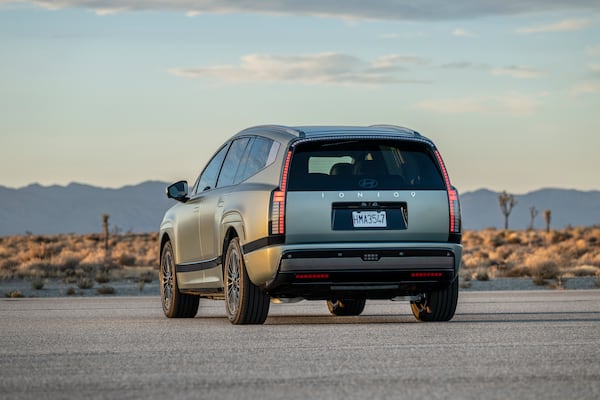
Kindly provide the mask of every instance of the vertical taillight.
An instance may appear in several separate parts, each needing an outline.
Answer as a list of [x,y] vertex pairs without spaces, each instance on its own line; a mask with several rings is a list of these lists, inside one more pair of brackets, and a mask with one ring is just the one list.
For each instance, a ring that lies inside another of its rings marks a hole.
[[292,152],[293,151],[289,150],[286,157],[285,161],[279,190],[275,190],[272,192],[271,207],[270,234],[273,235],[281,235],[285,234],[285,206],[288,175]]
[[442,171],[443,177],[448,195],[449,209],[449,228],[450,234],[457,234],[461,232],[461,217],[459,199],[457,190],[451,185],[448,173],[439,151],[435,150],[435,154],[439,164]]

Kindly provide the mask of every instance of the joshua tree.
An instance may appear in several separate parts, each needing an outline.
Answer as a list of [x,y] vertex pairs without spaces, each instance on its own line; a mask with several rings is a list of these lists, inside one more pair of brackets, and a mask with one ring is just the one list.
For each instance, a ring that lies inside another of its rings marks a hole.
[[103,214],[103,221],[104,241],[105,257],[104,264],[104,268],[105,272],[108,272],[111,262],[110,263],[111,257],[111,253],[109,245],[109,224],[108,222],[109,218],[109,214],[104,213],[106,214]]
[[544,217],[546,224],[546,232],[549,232],[550,230],[551,215],[551,211],[550,209],[546,209],[544,212]]
[[529,208],[530,214],[530,218],[529,230],[533,230],[534,228],[534,221],[537,215],[538,215],[538,211],[535,206],[533,206]]
[[508,222],[509,216],[513,208],[517,202],[512,194],[509,194],[504,190],[498,197],[500,207],[501,211],[505,218],[505,224],[504,229],[508,231]]

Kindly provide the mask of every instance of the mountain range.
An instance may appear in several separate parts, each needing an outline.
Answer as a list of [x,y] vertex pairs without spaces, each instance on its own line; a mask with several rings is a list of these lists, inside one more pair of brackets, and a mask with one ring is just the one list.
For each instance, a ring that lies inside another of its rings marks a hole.
[[[149,232],[158,230],[163,214],[175,202],[165,197],[166,182],[148,181],[137,185],[127,186],[117,189],[109,189],[74,183],[64,186],[42,186],[35,184],[17,189],[0,186],[0,236],[27,234],[90,233],[102,231],[102,214],[108,214],[110,229],[114,231]],[[534,228],[541,229],[545,226],[543,215],[544,210],[551,209],[551,228],[600,225],[600,191],[583,191],[560,189],[541,189],[526,194],[514,196],[517,202],[509,218],[509,229],[526,229],[530,223],[530,206],[540,211],[534,222]],[[489,227],[503,228],[505,222],[498,203],[499,193],[483,189],[461,194],[461,204],[464,229],[477,230]]]

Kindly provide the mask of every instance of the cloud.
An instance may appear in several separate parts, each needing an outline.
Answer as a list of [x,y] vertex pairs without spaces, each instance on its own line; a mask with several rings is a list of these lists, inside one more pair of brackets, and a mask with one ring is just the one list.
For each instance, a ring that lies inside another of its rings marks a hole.
[[350,55],[337,53],[319,53],[299,56],[277,56],[261,54],[253,54],[242,56],[239,65],[225,65],[191,68],[173,68],[168,71],[177,76],[196,79],[218,79],[229,83],[252,82],[284,82],[304,84],[333,84],[356,85],[414,83],[425,83],[427,82],[408,79],[400,79],[398,73],[406,70],[406,65],[410,65],[426,63],[426,60],[416,57],[392,54],[380,57],[371,62],[366,61]]
[[442,114],[462,114],[475,113],[505,115],[514,115],[518,116],[531,114],[536,111],[540,104],[540,98],[547,96],[548,92],[544,92],[537,94],[525,94],[518,92],[512,92],[506,95],[494,96],[468,97],[444,99],[424,100],[415,104],[415,108]]
[[473,37],[474,35],[472,33],[460,28],[459,28],[452,30],[452,34],[455,36],[462,37]]
[[541,33],[550,32],[563,32],[580,30],[584,29],[588,27],[592,24],[592,21],[588,19],[568,19],[553,24],[541,25],[522,28],[516,30],[516,33],[521,34]]
[[117,11],[141,11],[150,10],[182,12],[189,16],[194,16],[209,13],[223,14],[240,13],[275,15],[302,15],[333,18],[391,20],[434,20],[464,20],[491,16],[516,15],[550,12],[573,11],[577,12],[596,11],[600,8],[596,0],[510,0],[498,1],[458,0],[441,3],[437,0],[384,0],[362,1],[357,0],[347,1],[341,6],[339,0],[259,0],[249,1],[227,0],[50,0],[0,0],[0,4],[17,3],[28,3],[49,9],[72,8],[90,9],[100,14],[113,13]]
[[592,72],[596,73],[600,72],[600,63],[595,63],[597,64],[589,64],[588,67]]
[[539,70],[531,68],[515,66],[507,66],[509,67],[497,68],[493,68],[490,72],[494,75],[504,75],[519,79],[533,79],[538,78],[544,74]]
[[577,96],[587,94],[591,94],[600,93],[600,81],[591,82],[593,81],[586,81],[588,82],[583,82],[577,85],[572,89],[571,94],[573,96]]

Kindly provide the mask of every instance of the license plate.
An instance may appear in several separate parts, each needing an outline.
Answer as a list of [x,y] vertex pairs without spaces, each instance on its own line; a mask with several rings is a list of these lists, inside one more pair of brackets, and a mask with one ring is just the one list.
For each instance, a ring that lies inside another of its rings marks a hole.
[[353,227],[358,228],[372,228],[387,227],[387,217],[385,211],[353,211],[352,213]]

